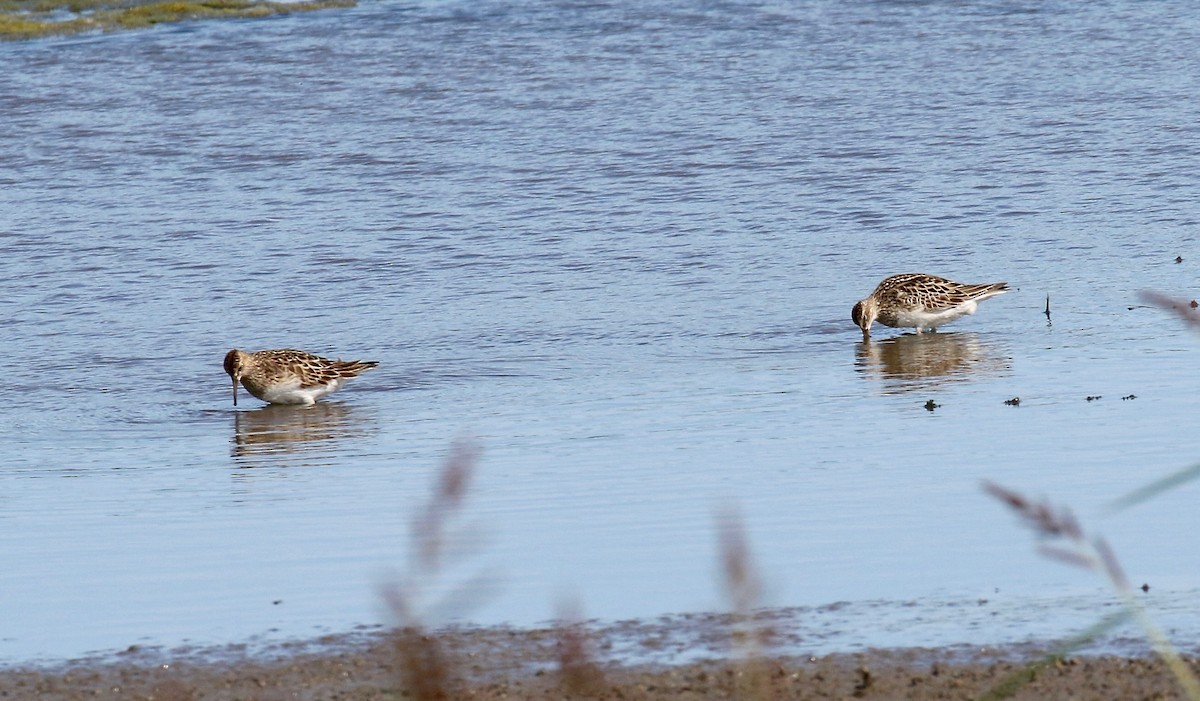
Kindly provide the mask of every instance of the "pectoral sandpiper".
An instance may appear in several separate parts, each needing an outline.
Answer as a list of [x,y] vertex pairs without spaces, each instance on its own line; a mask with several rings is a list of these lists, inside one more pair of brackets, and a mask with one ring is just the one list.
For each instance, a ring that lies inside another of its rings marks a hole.
[[233,380],[233,403],[237,406],[237,391],[239,382],[255,397],[272,404],[294,404],[313,405],[316,400],[337,390],[350,378],[378,365],[376,361],[352,361],[332,360],[294,349],[264,350],[250,353],[235,349],[228,352],[224,360],[224,368]]
[[855,304],[852,310],[852,319],[862,330],[864,339],[869,338],[871,325],[876,320],[889,327],[915,327],[918,334],[927,329],[933,330],[965,315],[974,314],[979,302],[1007,291],[1007,282],[984,284],[966,284],[927,274],[910,273],[890,276],[882,281],[868,297]]

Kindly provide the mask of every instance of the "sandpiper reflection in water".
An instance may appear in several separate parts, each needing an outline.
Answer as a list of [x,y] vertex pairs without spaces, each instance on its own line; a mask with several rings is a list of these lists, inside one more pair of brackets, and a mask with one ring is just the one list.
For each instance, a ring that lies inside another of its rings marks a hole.
[[255,410],[234,412],[234,435],[232,441],[232,455],[239,467],[290,466],[310,466],[331,464],[337,461],[341,453],[336,447],[345,439],[366,435],[369,431],[369,422],[364,422],[364,412],[341,402],[321,402],[309,406],[267,405]]
[[927,334],[905,334],[879,341],[866,340],[858,343],[856,351],[856,369],[869,377],[882,380],[887,390],[898,392],[924,390],[944,384],[1004,373],[1010,369],[1010,358],[993,344],[970,332]]

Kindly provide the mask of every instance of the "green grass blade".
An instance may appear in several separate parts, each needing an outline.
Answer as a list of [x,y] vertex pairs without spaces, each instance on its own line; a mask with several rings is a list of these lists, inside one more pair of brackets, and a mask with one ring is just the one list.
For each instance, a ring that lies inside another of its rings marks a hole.
[[1013,696],[1023,687],[1034,680],[1045,669],[1130,619],[1134,612],[1126,608],[1103,618],[1080,633],[1062,642],[1054,648],[1044,657],[1023,667],[1007,676],[981,696],[977,697],[975,701],[999,701]]
[[1111,502],[1105,510],[1106,515],[1118,512],[1146,501],[1164,492],[1168,491],[1200,477],[1200,463],[1166,476],[1137,489]]

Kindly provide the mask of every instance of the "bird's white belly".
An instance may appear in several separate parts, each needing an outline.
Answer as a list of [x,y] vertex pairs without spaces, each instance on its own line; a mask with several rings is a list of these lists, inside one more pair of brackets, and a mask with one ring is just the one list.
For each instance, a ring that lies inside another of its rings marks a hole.
[[320,398],[333,392],[340,386],[342,380],[336,379],[326,384],[312,387],[301,387],[299,379],[274,385],[264,391],[259,398],[272,404],[310,405]]
[[952,308],[934,311],[928,310],[906,310],[899,312],[895,315],[895,327],[914,327],[918,329],[936,328],[951,322],[963,316],[974,314],[978,304],[974,301],[969,301]]

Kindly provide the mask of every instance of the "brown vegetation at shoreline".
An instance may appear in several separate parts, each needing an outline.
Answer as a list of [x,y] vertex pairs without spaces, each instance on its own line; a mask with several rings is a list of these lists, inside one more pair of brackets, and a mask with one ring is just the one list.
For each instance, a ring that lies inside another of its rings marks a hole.
[[142,28],[158,24],[200,19],[221,19],[254,18],[339,7],[353,7],[357,0],[305,0],[297,2],[275,2],[267,0],[144,0],[131,2],[119,0],[0,0],[0,40],[19,40],[96,31],[111,31]]

